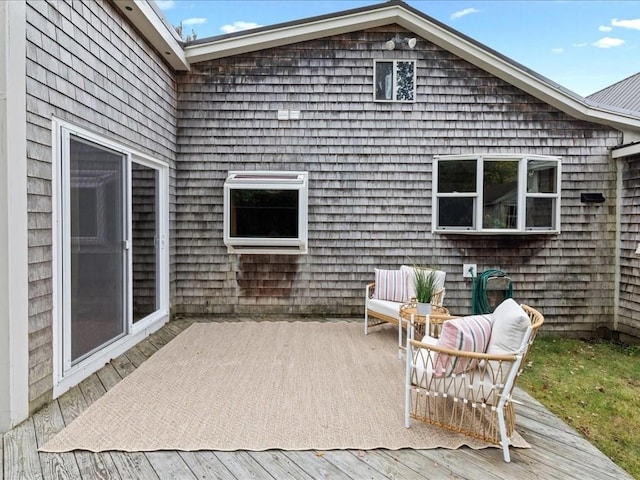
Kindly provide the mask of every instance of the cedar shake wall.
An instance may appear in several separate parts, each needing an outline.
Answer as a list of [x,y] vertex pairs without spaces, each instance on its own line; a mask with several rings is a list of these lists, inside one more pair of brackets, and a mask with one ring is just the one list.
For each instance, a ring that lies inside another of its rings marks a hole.
[[618,329],[623,339],[627,335],[637,340],[640,336],[640,256],[634,252],[640,243],[640,205],[638,201],[640,197],[640,154],[628,159],[618,160],[622,170],[622,191],[621,206],[620,259],[619,308]]
[[176,97],[173,73],[161,59],[121,17],[113,4],[102,0],[88,2],[59,0],[50,2],[29,1],[27,7],[27,130],[29,234],[29,400],[32,411],[52,397],[52,309],[53,295],[52,260],[54,245],[52,234],[52,169],[60,167],[52,157],[52,115],[161,159],[172,162],[175,156],[175,119]]
[[[176,180],[175,281],[174,312],[189,314],[318,314],[362,316],[365,284],[374,280],[374,268],[396,268],[405,263],[436,265],[447,272],[446,304],[455,315],[470,312],[472,283],[462,277],[462,263],[477,263],[479,271],[497,267],[509,273],[514,282],[516,299],[540,309],[548,320],[544,330],[573,335],[591,335],[599,326],[611,324],[613,315],[616,174],[607,149],[620,143],[621,134],[609,128],[577,120],[420,38],[415,49],[383,50],[384,42],[403,30],[391,26],[194,64],[191,72],[179,75],[178,152]],[[504,236],[431,234],[432,156],[475,152],[544,154],[562,156],[562,234]],[[229,169],[309,170],[309,255],[229,255],[223,243],[223,185]],[[373,59],[417,59],[417,102],[409,104],[372,102]],[[580,192],[601,191],[608,201],[597,205],[580,203]],[[277,121],[277,110],[300,110],[300,120]]]

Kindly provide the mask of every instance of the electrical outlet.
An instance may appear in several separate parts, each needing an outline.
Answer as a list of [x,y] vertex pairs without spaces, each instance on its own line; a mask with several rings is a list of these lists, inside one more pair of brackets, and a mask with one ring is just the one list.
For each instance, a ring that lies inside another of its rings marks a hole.
[[477,264],[463,264],[463,277],[465,278],[469,278],[477,276]]

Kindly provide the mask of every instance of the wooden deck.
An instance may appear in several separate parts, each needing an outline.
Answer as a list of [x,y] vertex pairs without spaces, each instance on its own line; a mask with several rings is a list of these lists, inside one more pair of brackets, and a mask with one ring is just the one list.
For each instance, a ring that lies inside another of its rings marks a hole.
[[453,450],[437,449],[433,450],[311,451],[222,452],[216,451],[187,452],[167,451],[144,453],[107,452],[95,454],[81,451],[61,454],[38,453],[37,448],[74,419],[88,406],[194,321],[184,319],[171,322],[150,337],[115,360],[14,429],[4,434],[0,447],[0,466],[4,479],[179,479],[418,479],[568,479],[595,480],[632,478],[574,431],[521,390],[517,392],[517,400],[523,403],[517,410],[517,429],[531,445],[532,449],[511,449],[511,463],[503,463],[501,449],[491,448],[475,451],[468,448]]

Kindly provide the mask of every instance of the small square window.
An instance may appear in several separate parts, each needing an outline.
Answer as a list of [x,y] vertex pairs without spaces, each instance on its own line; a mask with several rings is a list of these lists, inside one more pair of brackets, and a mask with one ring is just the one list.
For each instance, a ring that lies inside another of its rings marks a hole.
[[415,61],[411,60],[376,60],[374,63],[374,100],[385,102],[415,102],[415,94],[416,74]]

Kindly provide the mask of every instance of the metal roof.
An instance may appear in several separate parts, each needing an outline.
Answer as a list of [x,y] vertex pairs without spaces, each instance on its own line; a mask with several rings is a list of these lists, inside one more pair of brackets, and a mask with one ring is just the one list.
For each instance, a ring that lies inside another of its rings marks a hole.
[[588,99],[603,105],[609,106],[640,113],[640,72],[629,77],[599,91],[587,97]]

